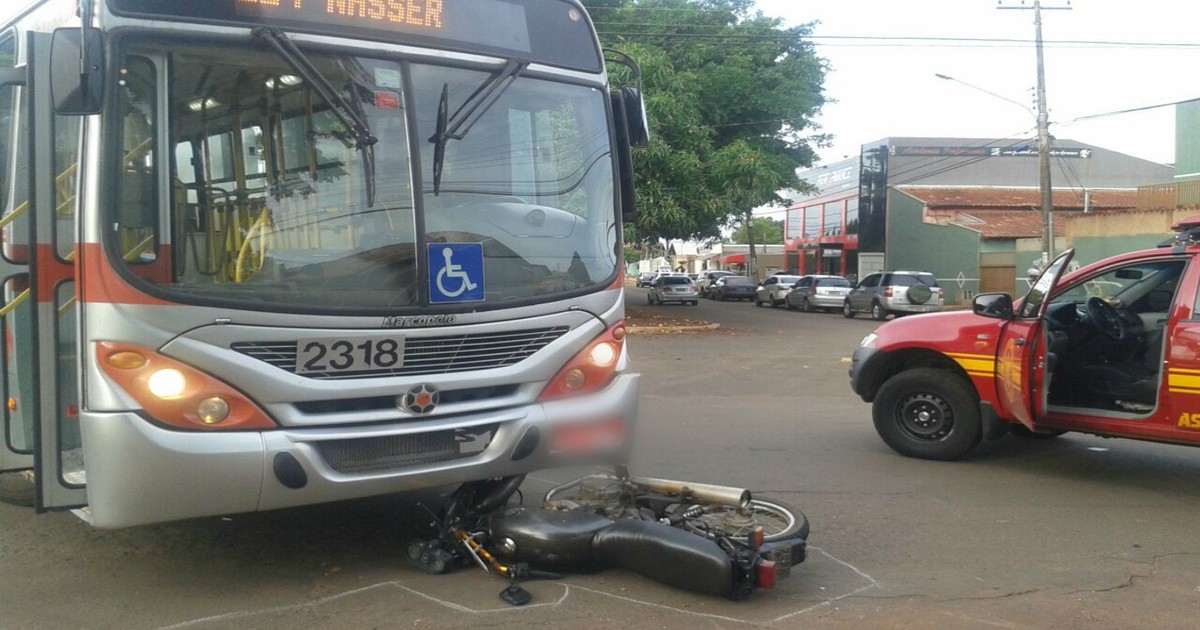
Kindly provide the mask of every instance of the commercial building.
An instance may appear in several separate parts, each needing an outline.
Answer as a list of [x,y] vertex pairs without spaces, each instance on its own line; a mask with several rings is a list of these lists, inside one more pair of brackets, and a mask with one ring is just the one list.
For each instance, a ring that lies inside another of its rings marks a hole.
[[[964,303],[979,291],[998,290],[1013,291],[1024,282],[1028,267],[1040,257],[1042,227],[1036,140],[1022,139],[894,138],[865,144],[859,157],[800,173],[815,190],[789,207],[785,224],[785,259],[788,270],[800,273],[830,273],[861,276],[882,269],[930,270],[939,279],[949,304]],[[1065,245],[1065,218],[1074,214],[1135,210],[1139,187],[1172,181],[1172,167],[1074,141],[1058,139],[1052,149],[1053,227],[1058,249]]]

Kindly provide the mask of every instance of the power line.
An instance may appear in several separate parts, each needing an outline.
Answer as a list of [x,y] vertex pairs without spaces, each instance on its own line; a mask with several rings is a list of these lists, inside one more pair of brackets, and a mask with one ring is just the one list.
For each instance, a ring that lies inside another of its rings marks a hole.
[[[948,45],[970,44],[974,45],[1031,46],[1036,45],[1036,40],[1016,38],[988,38],[921,36],[837,35],[796,34],[779,32],[773,27],[755,27],[685,23],[669,23],[665,24],[645,23],[596,22],[596,26],[640,26],[658,28],[720,29],[724,31],[744,29],[754,29],[767,31],[767,33],[733,33],[729,32],[693,33],[641,31],[609,31],[598,29],[600,35],[631,37],[655,37],[689,39],[704,38],[776,41],[799,40],[827,41],[869,42],[873,45],[885,45],[879,42],[890,42],[896,45],[926,45],[933,43]],[[1044,40],[1042,45],[1053,46],[1095,48],[1136,48],[1159,49],[1167,48],[1200,49],[1200,43],[1178,42],[1156,42],[1101,40]]]
[[1070,120],[1065,123],[1057,123],[1060,124],[1067,124],[1092,119],[1122,114],[1137,112],[1195,102],[1200,102],[1200,97],[1171,102],[1125,109],[1082,116]]

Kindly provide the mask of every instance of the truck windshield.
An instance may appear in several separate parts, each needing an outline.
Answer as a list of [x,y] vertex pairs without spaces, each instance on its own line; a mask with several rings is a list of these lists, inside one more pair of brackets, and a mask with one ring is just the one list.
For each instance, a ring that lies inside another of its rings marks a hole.
[[[421,307],[453,300],[468,285],[472,302],[513,304],[512,300],[547,300],[603,283],[617,271],[617,241],[612,168],[603,89],[517,76],[461,140],[445,142],[440,189],[435,195],[432,176],[439,104],[444,91],[452,104],[466,101],[497,69],[476,70],[305,50],[304,57],[337,94],[332,100],[268,47],[155,42],[128,44],[119,57],[118,134],[107,159],[116,166],[105,179],[113,185],[104,225],[112,227],[106,243],[110,256],[167,298],[186,302],[233,301],[252,309],[360,311],[373,308]],[[348,107],[376,139],[373,164],[362,158],[360,133],[336,109]],[[460,278],[456,289],[429,288],[440,265]]]

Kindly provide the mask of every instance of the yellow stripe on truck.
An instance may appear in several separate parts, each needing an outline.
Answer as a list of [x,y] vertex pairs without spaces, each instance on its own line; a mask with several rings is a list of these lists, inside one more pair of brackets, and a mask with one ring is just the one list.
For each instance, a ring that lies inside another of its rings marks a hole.
[[956,353],[947,353],[953,359],[969,374],[974,376],[993,377],[995,370],[995,362],[994,357],[987,355]]

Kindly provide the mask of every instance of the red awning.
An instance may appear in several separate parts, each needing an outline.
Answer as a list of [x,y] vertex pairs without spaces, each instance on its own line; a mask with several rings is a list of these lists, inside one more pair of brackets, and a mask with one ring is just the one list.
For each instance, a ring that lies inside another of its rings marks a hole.
[[724,256],[721,259],[722,264],[744,264],[746,261],[746,253],[739,253],[737,254],[732,254]]

